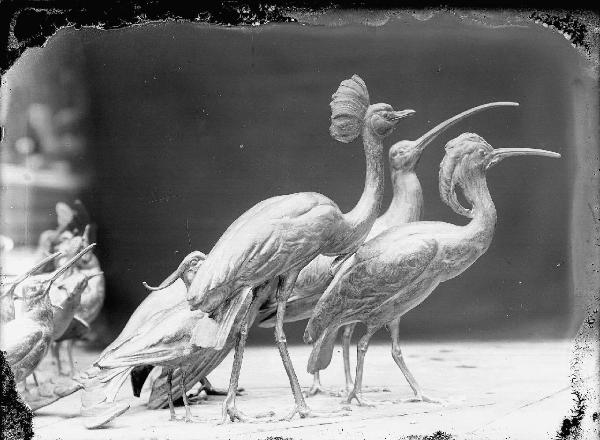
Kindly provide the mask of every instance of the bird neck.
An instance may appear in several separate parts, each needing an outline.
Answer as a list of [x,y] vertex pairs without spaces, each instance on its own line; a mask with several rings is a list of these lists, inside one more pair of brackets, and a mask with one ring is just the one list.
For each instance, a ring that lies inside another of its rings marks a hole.
[[486,243],[486,250],[491,242],[494,233],[497,217],[496,209],[490,194],[485,176],[482,171],[473,176],[463,187],[463,192],[465,196],[471,204],[472,220],[467,226],[475,236]]
[[414,170],[407,171],[405,170],[396,170],[392,169],[391,174],[393,190],[393,196],[389,207],[382,217],[390,226],[397,225],[420,220],[423,204],[423,196],[421,184]]
[[384,186],[383,145],[382,139],[374,134],[370,128],[365,127],[363,130],[363,142],[366,161],[366,171],[364,188],[360,199],[354,208],[349,212],[343,215],[352,234],[351,242],[362,242],[368,233],[379,213],[383,196]]

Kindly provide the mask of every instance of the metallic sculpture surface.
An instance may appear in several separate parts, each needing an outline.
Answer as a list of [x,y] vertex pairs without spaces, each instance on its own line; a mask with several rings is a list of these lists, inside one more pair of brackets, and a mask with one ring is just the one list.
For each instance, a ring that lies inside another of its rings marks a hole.
[[[334,95],[331,104],[332,111],[330,133],[336,139],[342,142],[351,142],[362,132],[367,167],[364,191],[353,211],[343,214],[333,201],[318,193],[299,193],[271,198],[258,203],[237,219],[224,233],[209,254],[202,268],[197,274],[187,295],[192,310],[201,310],[211,315],[217,324],[213,344],[217,347],[229,334],[233,322],[224,318],[241,307],[248,308],[254,288],[272,279],[279,279],[277,294],[277,323],[275,327],[276,342],[294,395],[295,407],[288,419],[298,412],[301,417],[309,416],[310,411],[304,400],[288,351],[283,326],[286,303],[292,293],[299,271],[318,255],[350,255],[366,238],[378,214],[383,194],[383,139],[392,132],[402,118],[414,114],[412,110],[396,111],[388,104],[369,105],[369,98],[365,83],[355,74],[351,79],[343,81]],[[236,388],[243,351],[247,322],[241,325],[241,337],[236,352],[229,393],[224,403],[223,414],[233,420],[245,418],[235,407]]]
[[[422,189],[415,171],[422,153],[440,134],[457,123],[484,110],[504,106],[518,106],[515,102],[493,102],[469,109],[439,124],[415,140],[403,140],[395,143],[389,150],[389,161],[393,192],[393,196],[389,207],[386,212],[377,219],[369,233],[367,240],[394,226],[420,220],[423,201]],[[292,322],[310,318],[317,302],[333,278],[331,266],[335,262],[333,257],[319,255],[300,272],[293,293],[287,302],[286,309],[285,322]],[[347,394],[351,391],[353,384],[350,370],[349,349],[351,337],[354,330],[355,323],[344,328],[343,337],[343,350],[344,366]],[[261,311],[259,327],[271,327],[275,325],[276,305],[275,301],[270,301]],[[314,375],[314,382],[308,394],[313,395],[323,390],[320,383],[318,370]],[[323,350],[323,355],[330,356],[334,347],[332,343],[328,350]],[[391,337],[397,339],[397,331]]]
[[[557,153],[532,149],[493,149],[481,136],[466,133],[447,143],[445,156],[441,164],[439,182],[441,199],[456,212],[472,219],[465,227],[441,222],[416,222],[391,228],[362,245],[360,249],[344,263],[319,301],[305,331],[304,337],[305,343],[315,343],[307,366],[310,373],[325,368],[330,360],[319,355],[320,350],[328,345],[340,327],[359,322],[367,325],[367,333],[358,341],[356,379],[347,401],[357,400],[361,405],[366,403],[361,394],[363,365],[370,338],[380,328],[393,322],[426,299],[440,283],[458,276],[487,251],[493,237],[496,221],[496,211],[487,186],[485,174],[488,169],[506,157],[518,155],[540,155],[550,157],[561,157]],[[458,184],[472,207],[468,210],[458,202],[455,189]],[[402,360],[396,342],[393,347],[396,363]]]

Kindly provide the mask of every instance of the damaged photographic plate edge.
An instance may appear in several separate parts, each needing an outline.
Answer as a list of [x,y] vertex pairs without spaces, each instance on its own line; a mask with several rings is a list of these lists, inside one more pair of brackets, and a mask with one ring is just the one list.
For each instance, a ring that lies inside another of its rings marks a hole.
[[[519,9],[461,9],[441,8],[411,9],[375,9],[359,8],[347,9],[326,4],[297,7],[256,4],[251,6],[233,2],[188,6],[169,6],[165,3],[121,2],[92,2],[83,8],[66,9],[59,1],[37,2],[35,7],[22,7],[10,1],[0,4],[0,18],[3,28],[0,44],[0,74],[4,74],[27,48],[41,46],[60,29],[65,27],[111,29],[162,21],[180,21],[204,23],[226,26],[261,26],[269,23],[294,22],[304,25],[337,26],[360,24],[367,26],[381,26],[392,20],[414,19],[427,21],[439,14],[449,14],[462,21],[484,27],[540,26],[546,28],[549,33],[558,33],[568,40],[584,62],[585,72],[589,79],[598,83],[600,16],[591,11],[578,11]],[[584,88],[574,86],[572,104],[579,138],[573,140],[576,164],[574,176],[569,234],[572,266],[573,314],[571,372],[572,411],[561,420],[547,422],[556,425],[556,439],[597,438],[599,433],[599,369],[600,237],[600,168],[598,138],[585,137],[584,133],[599,134],[598,95],[586,93]],[[3,429],[11,439],[11,433],[19,433],[16,438],[33,438],[32,414],[17,394],[11,371],[2,354],[0,361],[2,372],[2,397]],[[448,439],[453,437],[438,431],[425,439]]]

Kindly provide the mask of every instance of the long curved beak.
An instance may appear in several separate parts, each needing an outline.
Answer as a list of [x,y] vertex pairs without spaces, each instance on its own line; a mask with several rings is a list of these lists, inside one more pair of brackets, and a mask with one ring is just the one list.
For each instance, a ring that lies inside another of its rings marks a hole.
[[490,156],[490,160],[487,166],[488,169],[507,157],[531,155],[548,157],[553,158],[559,158],[562,156],[558,153],[546,150],[529,148],[498,148],[493,151]]
[[418,149],[423,150],[443,132],[455,124],[475,114],[492,108],[507,106],[519,106],[518,102],[493,102],[474,107],[456,115],[439,124],[430,130],[415,141],[415,147]]
[[96,243],[92,243],[70,259],[62,266],[53,273],[46,281],[50,281],[46,289],[48,291],[53,282],[61,276],[83,256],[96,246]]
[[399,111],[395,111],[394,110],[393,115],[390,119],[394,121],[402,119],[413,115],[417,112],[411,109],[406,110]]
[[86,278],[87,280],[88,281],[96,277],[103,275],[105,273],[102,271],[98,271],[100,272],[97,272],[87,276]]
[[177,281],[181,275],[183,268],[179,267],[169,275],[160,285],[155,287],[150,285],[143,281],[142,284],[147,290],[151,292],[160,290],[164,289],[168,287]]

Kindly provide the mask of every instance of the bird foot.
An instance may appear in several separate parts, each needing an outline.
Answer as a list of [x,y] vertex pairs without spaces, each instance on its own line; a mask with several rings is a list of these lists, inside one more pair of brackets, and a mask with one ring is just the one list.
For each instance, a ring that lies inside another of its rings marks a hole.
[[195,395],[189,396],[188,397],[189,404],[198,404],[208,399],[208,396],[205,389],[200,389]]
[[303,392],[304,397],[310,397],[314,396],[318,394],[325,393],[327,392],[323,386],[319,385],[312,385],[307,391]]
[[289,415],[278,420],[283,421],[288,421],[292,420],[295,414],[299,414],[300,418],[316,418],[314,417],[325,418],[332,417],[347,416],[349,409],[351,412],[351,408],[343,408],[329,412],[314,412],[308,407],[300,408],[297,404]]
[[346,399],[347,400],[342,401],[342,403],[350,404],[354,398],[357,402],[359,406],[371,407],[375,407],[376,405],[372,402],[366,399],[362,396],[362,393],[356,393],[353,389],[348,395]]
[[402,399],[396,402],[399,403],[411,403],[420,402],[431,403],[445,405],[448,403],[444,400],[440,399],[431,398],[423,394],[418,394],[413,397],[408,399]]

